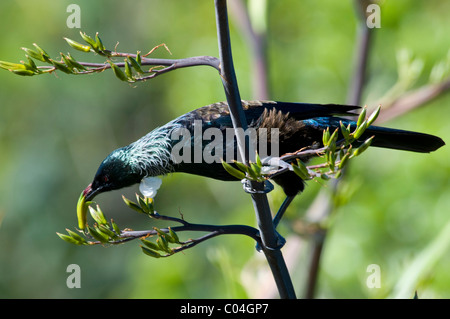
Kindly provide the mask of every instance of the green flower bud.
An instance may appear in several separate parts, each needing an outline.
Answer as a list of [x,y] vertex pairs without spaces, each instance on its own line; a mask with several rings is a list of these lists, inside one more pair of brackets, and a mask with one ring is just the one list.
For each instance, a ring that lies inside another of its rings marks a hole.
[[173,231],[171,227],[167,227],[169,228],[169,234],[172,239],[173,239],[173,243],[179,244],[180,242],[178,235]]
[[146,214],[145,213],[141,207],[135,203],[129,200],[124,196],[122,194],[122,197],[126,205],[138,212]]
[[127,59],[130,64],[135,70],[136,72],[140,73],[144,73],[144,72],[141,67],[140,65],[133,57],[129,56],[128,55]]
[[103,225],[99,225],[97,229],[95,229],[99,232],[103,233],[106,236],[104,237],[108,237],[108,241],[109,239],[113,239],[117,237],[117,234],[110,229],[110,228],[105,225],[101,224]]
[[142,251],[147,255],[154,258],[159,258],[162,256],[157,252],[155,251],[150,249],[143,246],[141,246]]
[[306,166],[301,160],[297,159],[297,165],[291,164],[295,173],[301,178],[304,180],[306,180],[310,179],[310,175],[308,170]]
[[152,250],[160,250],[160,247],[156,244],[151,241],[145,239],[141,239],[141,242],[146,246]]
[[358,127],[364,122],[366,115],[366,107],[364,107],[361,112],[358,118],[357,123],[357,127]]
[[91,48],[90,46],[84,45],[72,40],[68,38],[64,37],[64,38],[69,45],[73,48],[80,51],[85,52],[90,52]]
[[80,31],[80,34],[84,41],[90,45],[95,51],[97,51],[99,47],[95,40],[90,37],[90,36],[85,33]]
[[379,105],[375,111],[371,114],[367,121],[367,125],[369,126],[373,124],[377,118],[380,113],[381,109],[381,105]]
[[124,72],[120,69],[117,65],[110,61],[108,61],[108,62],[113,70],[113,71],[117,78],[123,81],[128,82],[128,79]]
[[367,121],[363,121],[360,125],[361,126],[358,126],[353,134],[353,138],[356,140],[360,138],[363,134],[367,128]]
[[342,134],[343,135],[345,140],[349,142],[350,142],[350,130],[344,125],[342,121],[340,121],[340,127]]
[[15,74],[22,76],[32,76],[36,74],[36,73],[30,70],[24,69],[26,70],[14,69],[9,70]]
[[88,242],[81,236],[77,233],[73,231],[69,230],[71,229],[66,229],[66,230],[71,237],[75,239],[75,240],[81,244],[84,244]]
[[111,219],[111,224],[116,234],[119,236],[121,235],[121,231],[117,224],[112,220],[114,219]]
[[244,179],[246,176],[243,172],[235,168],[229,164],[222,160],[222,164],[225,170],[231,175],[235,177],[240,180]]
[[83,244],[72,237],[64,234],[62,234],[57,232],[56,234],[62,239],[67,242],[72,244],[81,245]]
[[51,59],[50,58],[50,63],[57,69],[63,72],[68,74],[72,74],[73,73],[65,64],[55,61]]
[[71,65],[80,71],[84,71],[88,69],[82,65],[75,60],[70,54],[71,53],[68,53],[67,58]]
[[101,242],[102,243],[106,243],[109,241],[109,237],[103,233],[93,228],[88,225],[87,228],[90,235],[95,239]]
[[136,58],[137,63],[140,65],[142,64],[141,53],[140,51],[137,51]]
[[86,218],[88,207],[88,206],[85,200],[85,197],[82,192],[77,203],[77,210],[78,226],[80,229],[84,229],[86,225]]
[[174,253],[173,252],[171,248],[170,248],[166,239],[164,236],[160,236],[156,241],[157,244],[160,248],[160,250],[164,251],[170,254]]
[[322,136],[323,141],[323,145],[326,146],[328,145],[330,137],[330,133],[329,128],[328,126],[327,129],[323,131],[323,138]]
[[11,71],[16,70],[26,70],[26,67],[22,64],[17,63],[13,63],[2,61],[0,61],[0,68]]
[[34,45],[36,49],[37,49],[41,56],[44,61],[43,62],[51,63],[50,60],[50,56],[41,48],[35,43],[33,43],[33,47]]
[[133,75],[130,63],[126,60],[125,61],[125,73],[128,79],[129,80],[133,81]]
[[25,51],[27,55],[28,55],[32,58],[33,58],[42,62],[46,62],[47,61],[43,58],[42,54],[35,51],[34,50],[23,47],[21,49]]
[[359,147],[353,152],[353,156],[358,156],[362,154],[371,144],[372,140],[373,140],[374,136],[373,136],[368,139]]
[[350,152],[348,152],[342,157],[341,157],[338,167],[340,169],[344,168],[347,163],[350,156]]
[[105,48],[98,34],[98,33],[97,31],[95,38],[95,42],[97,47],[99,51],[104,51],[105,49]]
[[88,209],[92,218],[99,224],[102,224],[102,220],[100,216],[96,210],[90,206],[89,205]]

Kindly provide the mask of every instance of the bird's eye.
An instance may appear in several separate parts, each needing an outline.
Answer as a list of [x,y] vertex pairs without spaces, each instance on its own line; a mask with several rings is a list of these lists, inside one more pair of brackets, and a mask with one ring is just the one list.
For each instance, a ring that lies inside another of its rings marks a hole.
[[104,176],[103,177],[103,181],[106,183],[110,182],[109,181],[109,177],[106,175]]

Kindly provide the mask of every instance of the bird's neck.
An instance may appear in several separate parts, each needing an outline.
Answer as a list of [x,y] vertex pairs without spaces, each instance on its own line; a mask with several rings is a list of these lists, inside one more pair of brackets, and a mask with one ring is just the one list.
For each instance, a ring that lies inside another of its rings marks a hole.
[[171,158],[172,142],[170,133],[180,125],[172,121],[161,127],[157,128],[128,146],[129,160],[130,163],[143,177],[148,176],[155,176],[164,175],[173,172],[173,162]]

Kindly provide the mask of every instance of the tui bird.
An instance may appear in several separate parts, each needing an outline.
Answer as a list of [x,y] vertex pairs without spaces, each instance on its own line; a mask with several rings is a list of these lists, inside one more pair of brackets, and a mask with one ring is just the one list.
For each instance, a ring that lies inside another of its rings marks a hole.
[[[189,112],[156,129],[129,145],[115,150],[105,158],[98,169],[93,181],[82,193],[88,202],[100,193],[125,187],[138,183],[145,177],[164,175],[173,172],[183,172],[226,181],[238,180],[225,171],[220,161],[211,162],[204,159],[195,161],[197,154],[188,155],[185,161],[175,161],[172,152],[177,145],[190,146],[186,149],[203,152],[208,145],[206,141],[195,137],[196,130],[202,134],[209,128],[213,128],[225,135],[226,129],[233,128],[227,103],[219,102]],[[242,101],[248,127],[260,132],[262,128],[271,129],[278,129],[278,139],[277,143],[279,155],[294,152],[304,148],[318,148],[322,146],[323,130],[329,127],[331,132],[340,126],[340,120],[345,125],[356,126],[356,122],[336,116],[355,116],[358,106],[326,104],[291,103],[267,101]],[[438,137],[421,133],[374,126],[369,126],[358,142],[363,143],[369,137],[374,136],[371,146],[426,153],[436,150],[446,144]],[[304,181],[293,172],[289,171],[272,179],[281,186],[288,197],[293,197],[304,189]],[[232,158],[236,158],[237,150],[236,141],[228,142],[224,138],[221,157],[228,158],[226,152],[232,152]],[[182,130],[191,137],[184,141],[173,137],[176,130]],[[268,134],[267,140],[269,144],[273,143]]]

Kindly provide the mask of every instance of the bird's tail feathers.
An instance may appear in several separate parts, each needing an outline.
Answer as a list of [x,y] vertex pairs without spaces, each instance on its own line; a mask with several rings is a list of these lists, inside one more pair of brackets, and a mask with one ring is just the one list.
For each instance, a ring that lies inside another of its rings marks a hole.
[[363,138],[367,138],[371,136],[375,136],[371,145],[371,146],[416,152],[427,153],[434,151],[445,145],[445,142],[440,138],[436,136],[428,134],[416,132],[380,127],[372,126],[367,129],[363,135]]

